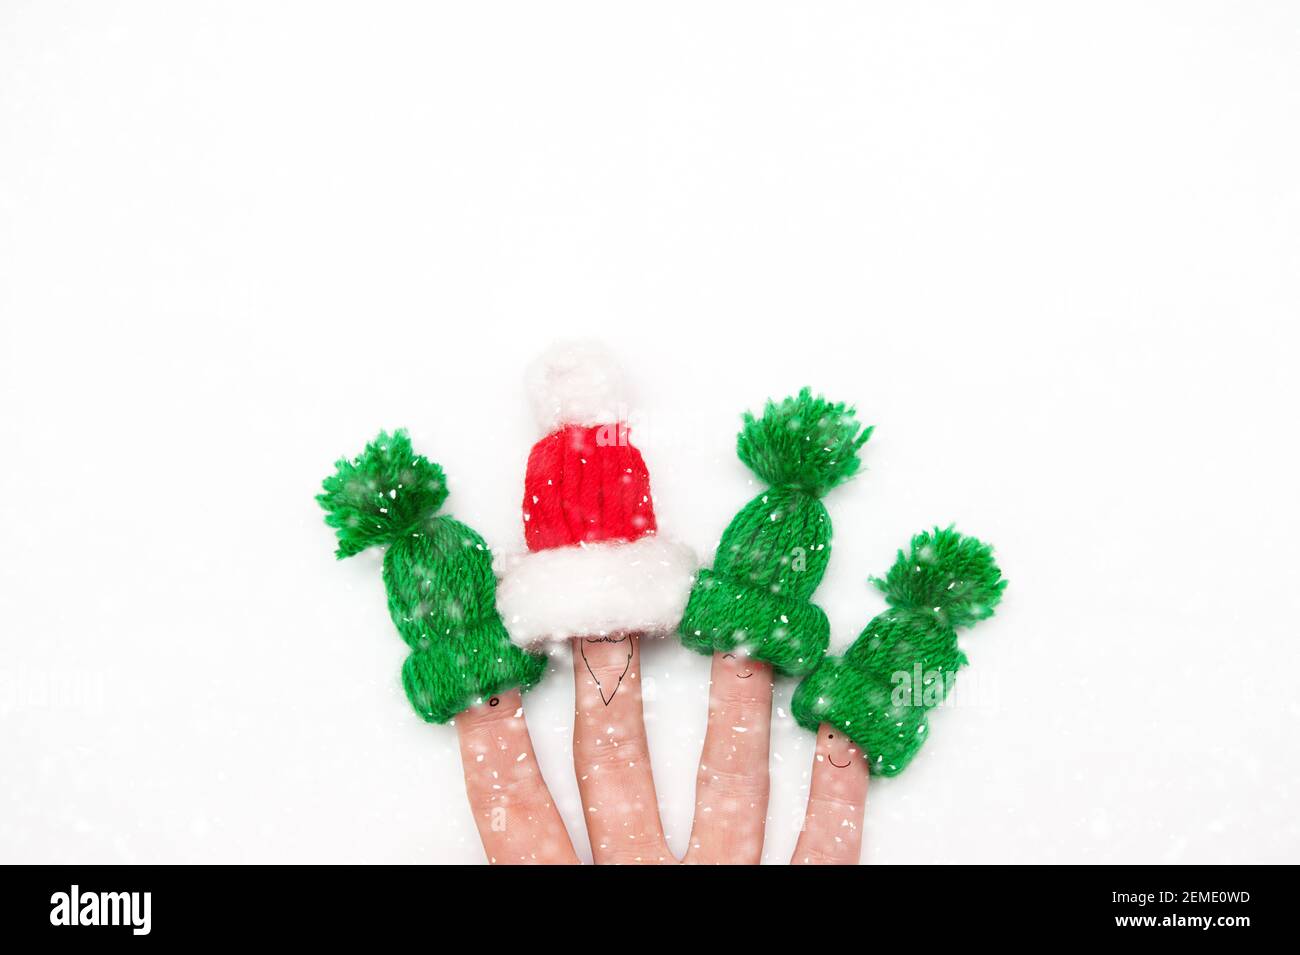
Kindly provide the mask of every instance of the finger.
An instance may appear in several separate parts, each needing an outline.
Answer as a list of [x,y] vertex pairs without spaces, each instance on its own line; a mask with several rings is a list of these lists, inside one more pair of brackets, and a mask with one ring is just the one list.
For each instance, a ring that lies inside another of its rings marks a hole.
[[769,793],[769,757],[770,723],[774,675],[769,664],[732,653],[714,653],[712,662],[708,725],[697,776],[695,815],[686,863],[709,864],[758,864],[761,860]]
[[499,695],[458,715],[455,722],[458,731],[467,795],[490,864],[576,864],[580,862],[539,768],[523,714],[521,692],[516,689]]
[[642,709],[639,636],[633,635],[574,639],[575,708],[574,737],[574,763],[594,860],[598,864],[655,864],[676,862],[666,843],[654,785]]
[[823,723],[819,728],[804,825],[790,864],[857,864],[860,856],[863,822],[869,775],[867,755],[840,731]]

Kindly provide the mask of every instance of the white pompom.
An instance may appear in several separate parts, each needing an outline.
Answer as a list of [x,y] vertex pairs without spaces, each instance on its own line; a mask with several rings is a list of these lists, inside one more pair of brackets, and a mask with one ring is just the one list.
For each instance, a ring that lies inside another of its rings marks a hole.
[[526,384],[537,421],[547,434],[566,425],[591,426],[615,422],[627,416],[625,382],[621,367],[603,345],[592,341],[570,341],[555,344],[530,365],[526,374]]

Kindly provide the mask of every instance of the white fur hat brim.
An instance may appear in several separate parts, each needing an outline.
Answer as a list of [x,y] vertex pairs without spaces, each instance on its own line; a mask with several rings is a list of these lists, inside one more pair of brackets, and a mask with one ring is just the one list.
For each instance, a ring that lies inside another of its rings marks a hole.
[[634,541],[577,545],[497,558],[498,586],[496,603],[513,643],[528,649],[545,642],[622,633],[660,634],[677,629],[699,564],[689,548],[653,534]]

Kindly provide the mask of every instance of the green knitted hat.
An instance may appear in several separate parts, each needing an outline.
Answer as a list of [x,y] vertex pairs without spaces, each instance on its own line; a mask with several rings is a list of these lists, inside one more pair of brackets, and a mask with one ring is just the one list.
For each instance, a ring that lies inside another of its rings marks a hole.
[[905,769],[928,735],[928,711],[943,701],[959,668],[968,662],[958,646],[955,630],[992,616],[1006,585],[992,555],[992,549],[975,538],[937,529],[913,537],[908,555],[901,552],[885,580],[873,579],[892,607],[874,618],[842,658],[829,656],[797,687],[790,705],[797,723],[815,732],[821,723],[831,724],[857,743],[865,754],[872,774],[893,776]]
[[859,467],[858,452],[872,432],[855,421],[853,409],[812,396],[808,388],[778,404],[769,400],[761,419],[746,413],[736,447],[740,459],[770,487],[743,507],[724,532],[711,567],[699,571],[679,628],[684,645],[704,654],[742,650],[788,675],[799,676],[811,670],[826,651],[830,627],[823,611],[810,601],[826,570],[830,553],[831,523],[820,496],[854,475]]
[[515,687],[530,688],[543,677],[546,657],[523,652],[511,643],[495,606],[496,581],[488,548],[476,531],[448,517],[435,515],[448,494],[442,468],[413,452],[408,435],[401,429],[390,436],[382,432],[355,460],[338,460],[336,473],[325,479],[318,501],[327,514],[326,523],[337,530],[339,559],[354,555],[371,546],[387,546],[382,567],[390,614],[410,652],[402,669],[403,688],[418,714],[427,722],[444,723],[475,703]]

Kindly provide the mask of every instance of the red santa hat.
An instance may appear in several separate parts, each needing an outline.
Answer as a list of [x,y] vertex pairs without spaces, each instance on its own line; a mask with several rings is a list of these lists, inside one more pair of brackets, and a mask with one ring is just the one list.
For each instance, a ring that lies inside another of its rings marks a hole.
[[653,634],[676,630],[698,565],[691,550],[658,534],[647,469],[639,451],[629,442],[623,377],[616,362],[601,346],[591,343],[567,343],[553,347],[528,369],[528,391],[539,423],[547,434],[535,444],[528,458],[523,506],[524,533],[529,553],[500,560],[497,605],[514,642],[527,648],[543,641],[626,633]]

